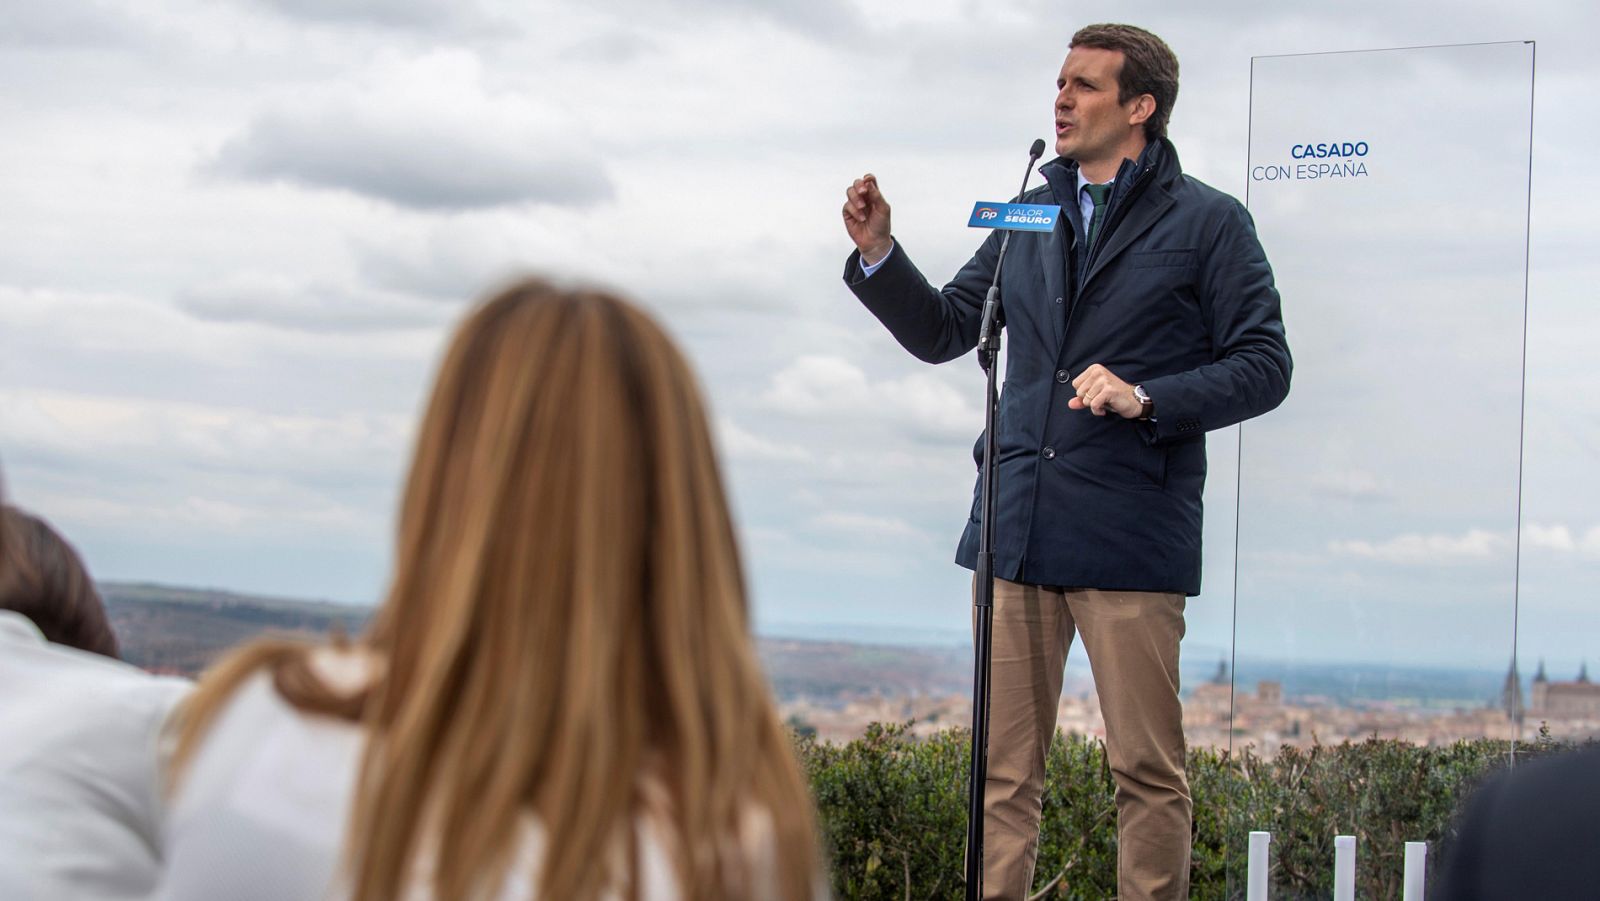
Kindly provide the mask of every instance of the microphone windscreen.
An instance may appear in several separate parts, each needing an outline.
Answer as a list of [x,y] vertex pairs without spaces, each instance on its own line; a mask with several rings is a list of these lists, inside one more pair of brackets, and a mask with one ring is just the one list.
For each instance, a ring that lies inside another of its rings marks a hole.
[[1046,147],[1046,142],[1042,139],[1036,139],[1031,148],[1030,153],[1030,157],[1034,159],[1040,158],[1044,152]]

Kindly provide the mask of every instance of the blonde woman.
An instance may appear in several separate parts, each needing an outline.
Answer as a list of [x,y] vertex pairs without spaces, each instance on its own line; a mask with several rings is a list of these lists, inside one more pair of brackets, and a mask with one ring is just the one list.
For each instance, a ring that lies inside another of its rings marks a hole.
[[470,315],[451,343],[423,421],[402,505],[393,585],[367,636],[327,647],[264,641],[236,651],[203,680],[182,718],[163,891],[172,899],[438,898],[645,899],[812,899],[823,893],[810,799],[753,653],[739,558],[700,394],[685,359],[647,315],[614,297],[527,281],[503,290]]

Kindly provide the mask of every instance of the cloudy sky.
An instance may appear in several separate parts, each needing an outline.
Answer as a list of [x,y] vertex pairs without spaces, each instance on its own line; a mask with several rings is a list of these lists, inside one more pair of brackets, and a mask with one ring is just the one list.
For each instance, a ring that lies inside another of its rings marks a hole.
[[[536,271],[616,286],[653,309],[690,351],[712,397],[764,629],[871,637],[960,636],[968,620],[967,575],[949,562],[969,502],[982,380],[970,357],[934,368],[909,359],[842,287],[841,193],[852,177],[874,171],[894,207],[897,234],[935,281],[955,271],[981,237],[963,227],[971,202],[1011,193],[1029,142],[1049,133],[1054,77],[1076,26],[1114,18],[1162,33],[1184,64],[1172,133],[1189,173],[1243,198],[1250,155],[1252,56],[1535,38],[1538,42],[1521,576],[1523,651],[1565,669],[1600,653],[1600,618],[1589,611],[1600,561],[1599,372],[1588,349],[1597,329],[1593,162],[1596,11],[1578,3],[1326,4],[705,0],[572,4],[410,0],[167,0],[160,2],[9,0],[0,11],[0,198],[0,452],[11,497],[55,520],[80,546],[98,576],[370,603],[383,591],[395,494],[420,403],[448,327],[484,288],[515,272]],[[1418,237],[1472,222],[1419,194],[1376,218],[1385,241],[1347,234],[1365,205],[1319,207],[1327,192],[1292,201],[1255,197],[1263,240],[1285,279],[1285,311],[1300,368],[1292,404],[1262,427],[1262,448],[1317,450],[1252,456],[1247,426],[1241,612],[1241,642],[1268,651],[1295,633],[1294,653],[1319,658],[1503,661],[1514,555],[1519,322],[1459,320],[1437,304],[1394,317],[1396,328],[1340,332],[1339,296],[1319,274],[1318,251],[1362,246],[1380,271],[1438,276],[1371,308],[1374,316],[1473,280],[1460,267],[1481,248]],[[1503,156],[1527,130],[1526,70],[1458,64],[1306,80],[1282,102],[1304,110],[1378,108],[1394,166],[1442,179],[1430,159],[1498,198],[1485,246],[1516,237],[1527,160]],[[1233,636],[1236,431],[1213,435],[1205,595],[1191,602],[1189,655],[1216,658]],[[1318,419],[1336,378],[1380,418]],[[1483,128],[1430,136],[1434,118],[1472,116],[1480,102]],[[1452,644],[1427,628],[1503,618]],[[1460,371],[1402,369],[1421,346]],[[1498,580],[1504,590],[1457,597],[1444,586]],[[1406,438],[1365,456],[1362,430]],[[1339,505],[1370,505],[1378,516],[1320,516]],[[1437,474],[1437,487],[1409,492],[1417,471]],[[1413,589],[1346,590],[1352,578]],[[1393,610],[1396,641],[1371,642]],[[1253,503],[1269,493],[1304,503]]]

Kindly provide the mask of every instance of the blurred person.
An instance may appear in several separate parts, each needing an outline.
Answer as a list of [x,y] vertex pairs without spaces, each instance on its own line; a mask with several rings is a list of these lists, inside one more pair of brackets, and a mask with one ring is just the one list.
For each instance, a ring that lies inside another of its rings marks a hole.
[[161,731],[167,716],[189,686],[183,680],[155,677],[116,659],[117,645],[98,594],[75,550],[42,519],[8,506],[0,508],[0,899],[129,899],[149,897],[159,878]]
[[452,341],[424,415],[400,513],[396,566],[388,596],[365,637],[322,645],[264,640],[236,652],[205,677],[182,717],[163,896],[174,899],[445,898],[811,899],[823,892],[810,798],[753,652],[741,565],[700,393],[686,361],[658,326],[631,305],[605,294],[527,281],[509,286],[470,314]]
[[1503,901],[1581,899],[1600,898],[1600,806],[1600,747],[1591,746],[1582,750],[1558,754],[1521,764],[1486,781],[1462,807],[1455,840],[1445,848],[1443,880],[1436,897],[1445,901]]
[[43,519],[7,505],[0,513],[10,545],[0,549],[7,563],[0,571],[0,608],[26,616],[48,641],[119,660],[119,647],[101,599],[76,551]]

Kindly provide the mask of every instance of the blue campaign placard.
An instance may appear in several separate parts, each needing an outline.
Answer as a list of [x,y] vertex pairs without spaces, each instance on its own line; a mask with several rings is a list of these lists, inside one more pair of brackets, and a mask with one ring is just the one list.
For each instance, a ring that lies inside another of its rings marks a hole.
[[974,207],[968,227],[1048,232],[1053,230],[1060,214],[1060,206],[1047,205],[988,202],[978,202]]

